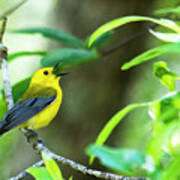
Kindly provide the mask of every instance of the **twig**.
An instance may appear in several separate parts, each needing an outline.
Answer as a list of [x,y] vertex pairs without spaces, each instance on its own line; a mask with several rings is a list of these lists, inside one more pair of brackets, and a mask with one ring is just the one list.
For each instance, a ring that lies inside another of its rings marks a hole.
[[4,18],[5,17],[9,16],[11,14],[20,7],[26,2],[29,0],[23,0],[17,3],[17,4],[6,11],[2,14],[0,14],[0,20]]
[[0,43],[2,43],[5,30],[7,22],[7,18],[5,17],[3,18],[2,27],[0,31]]
[[[41,151],[48,153],[52,158],[61,163],[65,165],[67,165],[71,167],[71,168],[76,170],[86,175],[90,175],[100,179],[115,180],[146,180],[146,178],[140,177],[141,178],[135,177],[127,177],[121,176],[114,174],[106,172],[99,171],[97,170],[89,169],[85,166],[75,162],[69,159],[63,157],[54,153],[47,148],[41,144],[38,148],[42,150]],[[9,180],[17,180],[21,179],[27,175],[28,173],[28,169],[25,170],[17,175],[13,177],[8,179]],[[43,165],[45,163],[41,160],[33,165],[32,167],[38,167]]]
[[[19,180],[26,176],[28,173],[28,169],[25,170],[17,175],[6,180]],[[41,160],[31,166],[32,167],[38,167],[43,165],[44,164],[43,160]]]
[[[131,177],[127,177],[121,176],[114,174],[91,169],[89,169],[85,166],[75,162],[62,156],[56,154],[51,151],[46,147],[41,139],[34,131],[25,129],[21,129],[28,141],[28,142],[32,144],[34,149],[38,151],[41,155],[42,152],[48,153],[52,158],[61,163],[65,165],[67,165],[73,169],[82,173],[86,175],[89,175],[94,176],[101,179],[116,180],[145,180],[146,178]],[[12,89],[10,83],[10,79],[6,56],[7,58],[7,48],[6,48],[2,45],[2,41],[5,29],[6,23],[6,19],[4,19],[1,32],[0,35],[1,44],[0,49],[0,60],[2,60],[2,64],[3,82],[5,94],[6,103],[7,103],[8,110],[12,107],[14,103],[13,102]],[[27,175],[28,171],[27,169],[22,172],[16,176],[8,179],[9,180],[17,180],[21,179]],[[41,160],[33,165],[32,167],[37,167],[43,165],[43,161]]]
[[[37,134],[33,135],[34,131],[31,135],[31,137],[29,140],[29,130],[25,129],[23,129],[23,131],[29,142],[30,143],[33,145],[34,150],[36,150],[40,155],[43,151],[44,152],[48,154],[55,160],[61,163],[70,167],[75,170],[87,175],[93,176],[100,179],[115,180],[146,180],[146,178],[142,177],[129,177],[121,176],[114,174],[106,172],[90,169],[83,165],[66,158],[62,156],[56,154],[51,151],[46,147],[41,139]],[[21,179],[27,175],[28,173],[28,168],[22,172],[15,176],[8,179],[9,180],[17,180]],[[41,160],[30,167],[38,167],[43,165],[45,163]]]
[[14,103],[13,101],[12,90],[10,82],[10,77],[8,69],[7,56],[7,49],[6,47],[2,45],[3,37],[6,25],[7,20],[5,17],[4,19],[0,33],[0,60],[2,71],[3,83],[5,95],[6,101],[7,106],[8,110],[13,107]]
[[107,56],[115,52],[121,48],[123,46],[127,44],[133,40],[147,33],[149,28],[153,29],[158,26],[155,24],[154,24],[149,27],[139,32],[132,35],[125,39],[121,41],[120,42],[120,43],[109,49],[102,52],[101,51],[101,55],[104,56],[102,57]]

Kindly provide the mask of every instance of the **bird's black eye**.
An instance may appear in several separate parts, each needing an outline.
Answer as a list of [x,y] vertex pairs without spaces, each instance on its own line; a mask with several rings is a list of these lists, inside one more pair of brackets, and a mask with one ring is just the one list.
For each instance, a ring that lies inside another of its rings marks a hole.
[[45,74],[43,75],[48,75],[49,72],[47,71],[42,72]]

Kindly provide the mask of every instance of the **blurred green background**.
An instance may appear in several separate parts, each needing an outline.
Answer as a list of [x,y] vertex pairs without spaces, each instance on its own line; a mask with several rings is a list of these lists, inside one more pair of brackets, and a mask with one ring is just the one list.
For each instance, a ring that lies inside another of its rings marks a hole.
[[[64,93],[62,106],[57,117],[49,126],[38,131],[39,135],[43,138],[49,148],[58,154],[87,165],[88,159],[84,152],[85,148],[94,141],[100,131],[105,124],[119,109],[132,102],[139,102],[148,101],[155,99],[168,92],[166,88],[162,87],[152,74],[152,61],[126,71],[121,71],[120,66],[125,62],[147,49],[161,43],[152,36],[147,33],[127,44],[114,53],[99,59],[99,60],[71,69],[70,74],[61,81],[61,85]],[[50,27],[59,29],[71,33],[84,40],[90,34],[100,25],[108,21],[121,16],[130,15],[147,15],[151,17],[153,10],[174,5],[178,1],[158,0],[101,0],[45,0],[30,0],[9,17],[8,22],[8,29],[15,29],[31,27]],[[5,179],[14,175],[36,162],[39,158],[32,149],[31,145],[28,144],[22,134],[16,130],[0,137],[0,180]],[[128,147],[140,149],[144,148],[151,132],[151,121],[146,112],[146,109],[133,112],[125,119],[122,122],[108,140],[107,144],[112,146],[121,147]],[[44,38],[38,35],[31,36],[6,33],[4,43],[8,48],[10,53],[23,50],[45,50],[49,51],[60,46],[55,43]],[[9,66],[12,84],[29,76],[40,67],[40,57],[33,56],[33,57],[20,58],[10,63]],[[133,23],[121,28],[117,30],[111,41],[106,46],[102,48],[102,51],[112,48],[122,40],[133,34],[142,30],[147,27],[148,23]],[[74,176],[74,178],[79,180],[84,179],[89,180],[94,178],[85,176],[67,167],[61,165],[64,177]],[[0,0],[0,14],[18,2],[18,0]],[[168,66],[178,73],[178,67],[175,60],[180,57],[167,55],[158,60],[163,60],[170,59]],[[97,160],[92,168],[102,169]],[[29,175],[24,179],[32,179]],[[0,87],[3,85],[1,81]],[[0,74],[0,80],[2,79]]]

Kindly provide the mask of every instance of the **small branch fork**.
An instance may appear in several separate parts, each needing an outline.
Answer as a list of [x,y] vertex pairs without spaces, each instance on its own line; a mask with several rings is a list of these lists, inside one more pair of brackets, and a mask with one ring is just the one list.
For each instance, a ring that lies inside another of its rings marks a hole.
[[[61,163],[70,167],[75,170],[80,172],[86,175],[89,175],[94,176],[100,179],[117,180],[146,180],[146,178],[136,177],[126,177],[106,172],[90,169],[83,165],[61,156],[54,153],[47,148],[37,133],[31,130],[23,129],[20,130],[23,132],[27,139],[29,143],[33,145],[33,149],[37,151],[40,155],[43,152],[48,153],[52,158]],[[6,47],[2,45],[3,36],[5,31],[6,23],[7,19],[5,17],[4,19],[0,33],[0,61],[2,70],[3,80],[3,84],[5,93],[5,97],[8,109],[8,110],[13,107],[14,103],[13,101],[12,90],[10,82],[10,78],[8,69],[7,56],[7,49]],[[28,169],[25,169],[24,171],[15,176],[8,179],[9,180],[17,180],[21,179],[27,175],[28,173]],[[31,166],[34,167],[38,167],[43,165],[44,164],[43,160],[42,160]]]

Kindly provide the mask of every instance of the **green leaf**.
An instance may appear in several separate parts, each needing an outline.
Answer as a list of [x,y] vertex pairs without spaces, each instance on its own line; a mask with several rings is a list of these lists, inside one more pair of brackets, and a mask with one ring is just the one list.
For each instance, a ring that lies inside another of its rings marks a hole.
[[153,13],[156,15],[165,15],[171,13],[171,14],[175,14],[179,15],[180,13],[180,6],[176,6],[176,7],[169,8],[165,8],[157,10]]
[[177,127],[180,127],[180,120],[179,122],[180,116],[179,117],[180,107],[180,92],[174,92],[167,95],[159,100],[157,100],[150,105],[150,114],[151,116],[154,120],[153,135],[147,146],[147,153],[151,155],[154,159],[157,165],[160,161],[165,156],[171,151],[170,142],[172,138],[173,133],[177,130]]
[[66,32],[60,31],[56,29],[54,29],[43,27],[36,27],[32,28],[29,28],[16,30],[10,31],[14,33],[29,34],[41,34],[43,36],[48,38],[62,43],[66,45],[74,46],[79,47],[83,47],[83,42],[81,40],[74,36]]
[[4,98],[2,96],[0,99],[0,121],[2,119],[7,111],[6,103]]
[[155,76],[156,77],[159,79],[162,84],[163,85],[169,88],[170,91],[175,91],[175,79],[180,79],[180,77],[176,74],[168,69],[167,64],[165,62],[161,61],[160,62],[154,63],[154,66],[153,73]]
[[[21,81],[16,83],[16,84],[12,86],[12,91],[14,102],[18,102],[16,101],[24,94],[28,87],[31,79],[31,77],[27,78]],[[2,119],[7,111],[7,109],[5,99],[3,88],[0,92],[0,119]]]
[[147,145],[146,152],[148,154],[152,156],[154,160],[155,164],[160,165],[162,159],[164,159],[168,160],[170,158],[169,151],[170,153],[169,143],[172,135],[178,124],[178,123],[174,121],[167,124],[163,124],[162,122],[157,121],[154,123],[153,134],[150,140]]
[[172,122],[172,120],[177,120],[179,118],[180,102],[180,92],[172,92],[163,97],[159,100],[154,101],[149,107],[149,112],[152,118],[164,123]]
[[44,161],[46,167],[50,174],[53,178],[55,180],[63,180],[63,177],[61,172],[58,166],[55,161],[54,161],[50,155],[44,152],[42,152],[42,157]]
[[180,42],[180,34],[174,33],[166,33],[156,32],[151,29],[148,31],[157,38],[164,42]]
[[164,171],[163,170],[164,174],[162,180],[179,180],[180,178],[179,163],[180,165],[180,154],[179,156],[172,160],[168,165]]
[[13,97],[15,102],[24,94],[28,87],[31,79],[31,77],[27,78],[15,84],[12,88]]
[[93,60],[97,59],[100,55],[95,51],[91,51],[79,49],[58,49],[49,53],[44,57],[41,60],[41,62],[42,66],[46,67],[49,66],[53,66],[58,63],[60,62],[61,68],[60,70],[63,70],[75,66],[86,63]]
[[155,169],[152,158],[150,156],[146,156],[146,154],[133,149],[118,149],[112,148],[105,146],[90,145],[87,149],[86,151],[88,155],[95,156],[100,160],[103,165],[107,167],[117,171],[121,173],[134,176],[139,174],[144,175],[146,175],[145,171],[146,172],[152,173],[156,170]]
[[[148,103],[141,103],[137,104],[132,104],[127,106],[114,115],[106,124],[99,134],[96,140],[95,144],[99,146],[102,146],[105,142],[107,139],[111,134],[114,129],[125,116],[131,111],[136,108],[145,107],[143,106],[147,106],[150,104]],[[90,158],[90,164],[92,164],[92,163],[94,159],[94,158],[92,155]]]
[[73,180],[73,176],[72,175],[69,179],[69,180]]
[[47,169],[44,167],[32,167],[28,169],[28,173],[29,173],[37,180],[54,180],[51,176]]
[[126,70],[132,67],[136,66],[149,60],[153,58],[157,57],[166,53],[179,53],[180,51],[180,42],[176,43],[172,43],[159,46],[155,48],[149,50],[139,55],[123,65],[121,68],[122,70]]
[[180,155],[180,124],[179,122],[176,126],[176,129],[174,130],[172,135],[168,144],[169,151],[169,155],[170,154],[176,158],[176,157]]
[[42,51],[22,51],[18,52],[12,53],[8,55],[8,62],[10,62],[15,59],[23,56],[42,56],[46,55],[46,52]]
[[[24,94],[28,87],[31,79],[31,77],[30,77],[28,78],[27,78],[23,80],[18,82],[12,86],[12,91],[14,102],[18,102],[16,101]],[[4,92],[5,91],[1,90],[2,96],[4,100]]]
[[180,27],[173,21],[166,19],[157,19],[149,17],[143,16],[127,16],[125,17],[121,17],[113,20],[101,26],[90,36],[88,44],[88,47],[91,47],[93,43],[98,37],[107,32],[117,28],[123,25],[131,22],[144,21],[150,21],[154,23],[158,24],[171,30],[176,32],[180,32]]
[[111,31],[107,32],[101,35],[95,40],[91,46],[91,48],[98,48],[102,47],[105,43],[109,41],[114,33],[114,31]]

